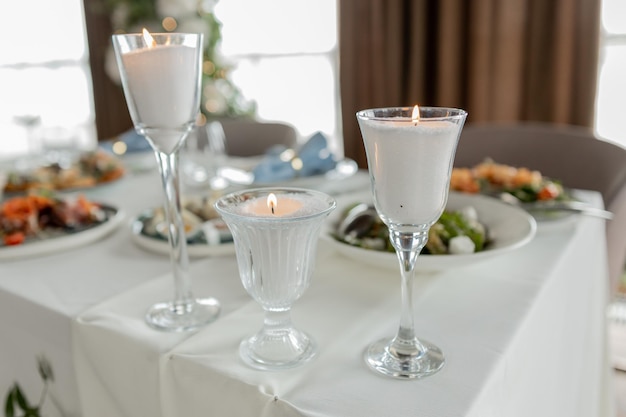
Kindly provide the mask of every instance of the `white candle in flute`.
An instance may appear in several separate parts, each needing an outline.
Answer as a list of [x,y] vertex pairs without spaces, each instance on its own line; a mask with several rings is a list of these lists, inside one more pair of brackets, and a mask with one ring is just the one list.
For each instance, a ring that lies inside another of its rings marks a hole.
[[[194,121],[198,111],[197,85],[200,68],[200,55],[195,48],[182,45],[154,45],[141,49],[128,52],[122,55],[123,67],[126,73],[126,81],[127,95],[133,102],[136,113],[133,117],[138,125],[148,129],[155,128],[163,130],[173,130],[185,128]],[[160,135],[156,134],[149,136],[159,149],[166,152],[171,151],[177,144],[180,138],[180,134],[168,134]]]
[[359,120],[366,148],[368,163],[374,179],[375,200],[379,206],[380,213],[384,213],[387,220],[397,224],[431,224],[436,221],[444,210],[447,199],[452,162],[461,126],[447,121],[422,119],[416,122],[410,119],[390,118],[385,120],[377,119]]

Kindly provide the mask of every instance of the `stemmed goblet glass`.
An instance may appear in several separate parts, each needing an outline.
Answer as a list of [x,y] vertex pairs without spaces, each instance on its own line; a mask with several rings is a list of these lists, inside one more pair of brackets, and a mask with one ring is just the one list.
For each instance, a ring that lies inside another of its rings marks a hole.
[[147,324],[161,330],[182,331],[195,329],[212,321],[219,315],[220,304],[215,298],[195,299],[192,293],[189,271],[189,262],[180,205],[180,184],[178,168],[179,149],[194,126],[199,110],[203,38],[202,34],[167,33],[161,34],[150,34],[144,29],[143,34],[112,35],[112,40],[120,72],[125,95],[132,121],[137,132],[145,136],[153,150],[159,165],[164,193],[164,210],[168,227],[168,237],[175,287],[175,300],[153,305],[146,315]]
[[371,369],[388,376],[405,379],[425,377],[438,371],[443,367],[445,360],[442,351],[435,345],[417,338],[415,334],[412,299],[415,263],[421,250],[427,242],[429,229],[443,213],[447,201],[451,171],[457,144],[467,113],[459,108],[411,107],[370,109],[357,112],[357,118],[365,146],[374,204],[381,219],[389,229],[390,240],[398,256],[401,272],[401,296],[402,306],[399,328],[394,338],[376,341],[368,347],[365,353],[365,361]]
[[288,188],[276,189],[255,189],[232,193],[219,199],[216,204],[216,208],[233,233],[240,276],[245,289],[265,310],[264,325],[259,332],[241,342],[239,350],[241,358],[252,367],[268,370],[288,369],[303,364],[314,357],[317,351],[315,342],[309,335],[293,326],[290,317],[291,305],[303,295],[311,281],[319,233],[324,220],[336,205],[335,200],[323,193],[311,190]]

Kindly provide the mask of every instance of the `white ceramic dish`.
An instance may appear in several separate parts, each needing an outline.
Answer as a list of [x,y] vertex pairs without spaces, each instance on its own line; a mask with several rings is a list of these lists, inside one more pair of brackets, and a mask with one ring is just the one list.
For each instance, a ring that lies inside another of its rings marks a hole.
[[104,222],[80,231],[38,240],[29,240],[20,245],[10,246],[0,246],[0,259],[6,260],[26,258],[64,251],[89,244],[106,236],[118,227],[125,215],[121,210],[106,205],[102,205],[109,215],[108,219]]
[[[416,271],[432,272],[467,266],[488,260],[521,247],[530,242],[536,233],[537,228],[535,219],[522,209],[505,204],[493,198],[479,195],[473,195],[451,192],[449,196],[447,210],[457,210],[470,205],[476,209],[479,221],[487,226],[493,241],[485,250],[474,254],[454,255],[423,255],[419,256],[415,267]],[[337,220],[343,211],[341,205],[329,220],[326,228],[322,234],[322,238],[335,250],[345,256],[360,263],[397,270],[399,266],[395,253],[359,248],[336,240],[332,235]],[[371,197],[367,194],[358,196],[350,201],[346,201],[345,207],[351,203],[371,201]]]
[[[164,237],[145,233],[144,228],[145,222],[151,214],[151,210],[131,219],[130,224],[132,240],[136,245],[150,252],[168,256],[170,252],[169,242]],[[235,248],[232,242],[226,242],[211,244],[201,241],[188,240],[187,248],[189,256],[193,258],[200,258],[214,256],[220,256],[231,255],[235,253]]]

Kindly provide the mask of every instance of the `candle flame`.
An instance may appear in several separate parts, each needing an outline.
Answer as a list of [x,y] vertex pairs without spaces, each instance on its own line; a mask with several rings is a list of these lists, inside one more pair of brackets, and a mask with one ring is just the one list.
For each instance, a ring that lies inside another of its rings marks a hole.
[[142,32],[145,43],[147,44],[149,48],[156,46],[156,43],[153,38],[150,34],[146,28],[143,28]]
[[270,193],[267,198],[267,205],[270,209],[273,215],[275,213],[275,209],[277,206],[277,199],[274,193]]
[[419,122],[420,118],[420,113],[418,105],[415,105],[413,109],[412,116],[412,121],[416,123]]

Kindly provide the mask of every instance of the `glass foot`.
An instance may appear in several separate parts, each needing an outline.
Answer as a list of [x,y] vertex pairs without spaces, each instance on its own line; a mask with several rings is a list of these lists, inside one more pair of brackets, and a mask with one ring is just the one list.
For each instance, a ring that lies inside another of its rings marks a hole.
[[368,366],[373,370],[378,373],[400,379],[417,379],[429,376],[439,371],[443,366],[445,362],[443,352],[436,346],[428,342],[422,340],[418,341],[422,348],[414,355],[402,355],[392,352],[390,339],[382,339],[369,346],[365,352],[364,358]]
[[211,298],[197,299],[193,302],[186,305],[178,306],[171,302],[164,302],[153,305],[146,314],[145,319],[148,325],[158,330],[169,331],[191,331],[203,326],[213,321],[219,316],[220,310],[220,305],[217,299]]
[[288,331],[272,332],[267,332],[263,331],[249,338],[243,340],[240,345],[239,350],[240,356],[245,363],[254,368],[265,370],[279,370],[293,368],[301,365],[309,361],[315,357],[317,353],[317,346],[314,340],[310,336],[303,332],[292,328]]

